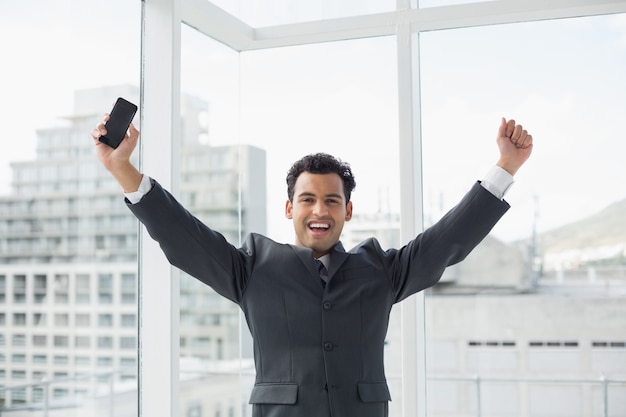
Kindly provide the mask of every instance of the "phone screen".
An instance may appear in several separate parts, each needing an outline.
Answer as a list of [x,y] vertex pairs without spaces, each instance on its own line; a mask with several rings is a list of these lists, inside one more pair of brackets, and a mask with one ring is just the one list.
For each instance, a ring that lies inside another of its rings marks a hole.
[[104,124],[107,131],[106,135],[100,137],[99,140],[104,143],[113,148],[117,148],[126,135],[128,128],[134,117],[138,107],[134,104],[120,97],[117,100],[112,110],[111,109],[109,120]]

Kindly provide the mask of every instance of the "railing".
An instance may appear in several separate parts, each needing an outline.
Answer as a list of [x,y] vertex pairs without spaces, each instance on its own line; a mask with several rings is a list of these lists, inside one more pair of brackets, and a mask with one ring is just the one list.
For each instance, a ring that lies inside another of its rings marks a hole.
[[[135,369],[124,369],[120,370],[110,370],[86,374],[78,374],[74,376],[63,377],[52,379],[45,378],[40,381],[1,387],[0,388],[0,416],[8,415],[12,412],[25,411],[32,411],[29,415],[36,416],[48,417],[51,410],[56,409],[80,408],[84,400],[82,396],[65,396],[61,398],[51,398],[52,386],[57,385],[65,386],[69,383],[96,380],[99,388],[107,386],[103,396],[100,391],[100,398],[108,394],[106,415],[110,417],[115,417],[115,394],[116,376],[122,375],[136,378],[137,373]],[[10,403],[6,404],[5,396],[7,392],[11,393],[26,390],[34,391],[37,388],[42,388],[41,401],[33,400],[29,402],[15,401],[12,397]],[[98,394],[98,390],[94,390],[94,396]],[[118,380],[117,384],[122,384]],[[41,414],[36,414],[39,410]],[[107,382],[102,383],[103,379]]]
[[[108,390],[104,391],[109,397],[107,401],[108,409],[106,413],[111,417],[115,417],[115,399],[116,391],[114,390],[115,376],[120,374],[131,375],[128,371],[121,371],[117,370],[55,379],[9,386],[0,387],[0,416],[7,415],[12,412],[29,410],[33,412],[28,416],[37,416],[48,417],[50,410],[62,408],[76,408],[81,406],[81,398],[77,397],[72,401],[65,400],[54,403],[50,401],[51,387],[56,384],[66,384],[72,381],[107,378]],[[609,417],[609,384],[626,384],[626,379],[614,378],[608,378],[604,376],[597,378],[574,378],[530,377],[499,377],[475,375],[471,376],[427,376],[428,381],[455,382],[469,382],[475,384],[476,405],[475,416],[483,417],[481,383],[520,383],[563,384],[597,384],[601,386],[602,392],[602,417]],[[36,402],[4,405],[3,399],[6,392],[28,389],[39,388],[43,388],[42,402]],[[219,374],[238,375],[230,371],[222,372],[193,372],[194,377],[204,377]],[[101,414],[105,410],[100,409]]]
[[599,384],[602,388],[602,417],[609,417],[609,384],[626,384],[626,379],[612,378],[608,378],[604,376],[597,378],[574,378],[568,379],[562,378],[540,377],[486,377],[478,375],[472,376],[428,376],[427,379],[431,381],[458,382],[474,382],[476,389],[476,417],[483,417],[481,383],[486,382],[515,383],[537,383],[568,384]]

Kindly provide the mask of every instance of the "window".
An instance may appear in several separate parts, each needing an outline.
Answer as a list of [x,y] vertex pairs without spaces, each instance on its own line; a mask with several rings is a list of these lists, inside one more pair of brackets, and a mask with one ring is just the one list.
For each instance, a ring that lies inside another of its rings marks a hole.
[[26,275],[15,275],[13,278],[13,302],[17,304],[24,304],[26,301]]
[[69,359],[68,356],[64,355],[55,355],[53,358],[55,366],[56,365],[66,365],[69,363]]
[[57,327],[67,327],[69,324],[69,315],[65,313],[61,313],[63,314],[55,314],[54,321],[54,325]]
[[77,274],[76,279],[76,304],[90,304],[91,284],[90,275],[86,274]]
[[122,314],[121,317],[121,323],[122,327],[135,327],[136,325],[136,315],[134,314]]
[[97,347],[100,349],[111,349],[113,346],[113,338],[109,336],[101,336],[97,337]]
[[98,326],[101,327],[112,327],[113,325],[113,315],[111,314],[99,314],[98,317]]
[[42,274],[35,274],[34,277],[34,291],[33,298],[35,303],[39,304],[43,303],[46,298],[47,290],[47,276]]
[[[478,390],[485,412],[516,415],[526,408],[534,415],[569,414],[588,407],[600,409],[600,401],[579,395],[582,391],[602,389],[599,384],[587,389],[583,381],[593,374],[610,374],[609,369],[626,369],[625,357],[603,355],[589,348],[589,338],[598,332],[594,317],[603,316],[602,334],[617,336],[623,330],[624,300],[609,282],[618,283],[626,269],[621,255],[609,248],[621,240],[613,231],[621,221],[612,217],[623,210],[623,192],[602,192],[590,184],[610,177],[606,185],[626,180],[619,158],[613,156],[618,143],[608,138],[619,134],[603,126],[609,115],[626,111],[623,103],[614,101],[616,90],[626,92],[621,74],[626,65],[625,59],[615,60],[615,45],[624,35],[624,28],[614,24],[624,16],[598,16],[435,31],[419,34],[424,171],[424,209],[426,226],[434,221],[463,196],[471,181],[480,180],[494,162],[491,158],[500,117],[514,118],[536,133],[535,149],[528,163],[515,176],[515,183],[504,198],[512,205],[490,234],[463,262],[448,269],[440,283],[426,293],[427,377],[435,383],[429,385],[429,416],[448,413],[471,414],[475,408],[461,400],[461,390]],[[495,49],[501,44],[518,51],[524,50],[524,60],[504,73]],[[454,113],[454,124],[471,133],[470,142],[441,129]],[[558,154],[559,143],[577,149],[555,169],[549,160]],[[578,120],[575,127],[571,125],[557,132],[548,127],[549,113],[563,120]],[[526,383],[524,379],[552,379],[552,384]],[[603,138],[590,147],[584,145],[590,136]],[[504,373],[512,377],[508,383],[497,380]],[[463,339],[472,341],[467,347],[457,343]],[[515,342],[515,347],[503,346],[506,340]],[[540,74],[533,67],[541,62]],[[586,166],[584,175],[577,166]]]
[[76,323],[75,323],[77,327],[88,327],[91,325],[90,314],[86,313],[77,313],[75,317]]
[[54,302],[57,304],[67,304],[69,301],[69,297],[68,293],[69,287],[69,276],[66,274],[57,274],[54,278],[55,287],[54,288]]
[[33,346],[37,346],[42,347],[47,345],[47,336],[45,335],[33,335],[32,338],[33,342]]
[[113,299],[112,295],[113,293],[113,274],[98,274],[98,295],[100,304],[111,304]]
[[26,326],[26,314],[24,313],[14,313],[13,316],[13,325],[16,326]]
[[24,380],[26,376],[26,372],[22,370],[13,370],[11,373],[11,378],[13,379],[20,380]]
[[[319,148],[335,150],[353,164],[359,184],[354,201],[363,217],[352,221],[342,239],[351,242],[371,233],[373,225],[395,247],[407,231],[436,220],[493,162],[493,119],[512,114],[537,132],[535,154],[507,196],[512,208],[471,258],[446,272],[441,284],[414,300],[424,315],[423,345],[416,349],[428,368],[416,370],[396,357],[415,357],[400,341],[412,337],[403,330],[422,327],[422,319],[403,308],[403,320],[394,312],[385,348],[392,395],[389,414],[396,417],[453,415],[491,414],[578,415],[582,409],[600,413],[607,398],[609,415],[619,415],[625,397],[623,384],[609,383],[606,393],[596,384],[524,386],[498,380],[500,375],[531,378],[547,373],[598,380],[598,375],[626,374],[623,328],[624,304],[623,240],[616,239],[622,224],[623,150],[617,129],[625,111],[617,97],[624,97],[623,2],[586,0],[550,2],[447,0],[278,2],[217,0],[212,3],[244,22],[240,25],[218,13],[198,14],[208,2],[181,0],[182,45],[171,45],[169,2],[124,1],[36,2],[6,2],[0,8],[0,38],[21,40],[0,44],[3,66],[0,86],[4,99],[5,137],[18,139],[0,155],[0,324],[1,362],[12,366],[13,352],[28,352],[25,364],[2,371],[4,388],[28,383],[35,357],[50,337],[50,348],[68,349],[69,338],[92,337],[101,355],[119,359],[120,340],[142,321],[151,344],[143,345],[142,386],[150,403],[140,409],[152,416],[163,410],[163,378],[149,378],[180,358],[169,356],[171,343],[157,326],[170,326],[167,320],[141,320],[138,311],[163,318],[163,287],[142,292],[125,287],[123,274],[135,268],[136,222],[125,208],[117,184],[93,159],[93,146],[84,136],[117,95],[139,100],[139,84],[151,110],[140,116],[148,133],[182,128],[179,137],[142,142],[142,161],[154,176],[173,183],[193,211],[219,228],[234,245],[253,228],[279,241],[292,242],[290,225],[275,213],[276,201],[284,201],[283,178],[285,162]],[[181,346],[173,352],[218,367],[217,361],[249,362],[251,345],[238,309],[194,284],[186,287],[181,276],[180,317]],[[221,398],[214,404],[180,402],[187,414],[251,415],[237,392],[236,398]],[[42,388],[14,388],[2,398],[3,411],[41,410]],[[171,268],[146,244],[141,254],[158,267],[144,265],[133,286],[144,289],[160,280]],[[77,404],[79,397],[93,398],[93,386],[72,382],[71,386],[52,386],[52,403]],[[69,358],[50,378],[74,375],[74,363],[85,373],[97,371],[96,358],[82,349],[82,360]],[[174,101],[164,85],[192,93],[194,99],[180,98],[182,121],[165,119],[163,109]],[[93,50],[129,65],[97,66],[83,58]],[[100,324],[99,314],[115,316],[103,339],[89,327]],[[406,383],[409,399],[400,388],[400,376],[416,374],[428,384]],[[247,145],[263,151],[264,168],[250,163]],[[137,396],[112,399],[112,403],[130,410]],[[231,375],[238,388],[250,382],[246,370]],[[68,314],[68,324],[56,333],[57,314]],[[142,16],[146,17],[146,48],[140,51]],[[477,375],[482,379],[451,382],[440,378]],[[514,65],[501,57],[505,50],[520,54]],[[545,298],[526,308],[540,286]],[[99,90],[102,80],[127,87]],[[123,350],[124,358],[137,360],[136,348]],[[168,74],[181,57],[181,73]],[[202,338],[210,339],[211,352],[203,351]],[[98,31],[87,25],[97,14]],[[407,95],[413,95],[414,109],[407,108]],[[97,279],[110,273],[110,286]],[[24,337],[14,349],[16,332]],[[551,165],[548,175],[535,175]],[[170,140],[177,151],[169,156]],[[590,331],[590,323],[604,323]]]
[[136,278],[135,274],[121,274],[121,299],[122,303],[127,304],[132,304],[136,303]]
[[12,337],[12,346],[17,347],[26,346],[26,335],[22,334],[14,334]]
[[78,348],[89,348],[91,339],[89,336],[75,336],[75,347]]
[[137,344],[136,341],[136,337],[132,336],[124,336],[120,338],[120,348],[123,349],[135,349]]
[[57,347],[68,347],[69,345],[69,337],[67,336],[55,335],[53,339],[54,339],[54,346]]
[[47,357],[48,356],[39,354],[37,355],[33,355],[33,363],[41,364],[45,364],[47,361]]
[[111,367],[113,363],[113,361],[111,357],[98,357],[97,360],[97,365],[100,367]]

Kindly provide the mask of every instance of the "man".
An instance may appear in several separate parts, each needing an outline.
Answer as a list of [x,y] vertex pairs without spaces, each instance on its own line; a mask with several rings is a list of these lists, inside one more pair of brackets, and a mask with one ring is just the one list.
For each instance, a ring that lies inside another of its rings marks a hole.
[[287,176],[288,194],[284,215],[293,222],[296,238],[295,245],[280,244],[258,234],[250,234],[241,248],[232,246],[218,233],[200,222],[155,181],[139,172],[129,161],[140,133],[131,125],[124,142],[115,150],[99,142],[98,138],[107,132],[102,122],[91,132],[99,159],[123,187],[130,209],[158,242],[171,263],[210,286],[218,293],[238,304],[244,313],[254,341],[256,380],[250,399],[255,417],[387,417],[390,396],[385,377],[383,361],[384,341],[393,304],[437,283],[446,267],[462,260],[488,233],[509,207],[502,197],[512,182],[512,177],[529,157],[533,146],[532,136],[514,121],[502,119],[498,132],[499,161],[482,182],[477,182],[459,204],[441,219],[402,248],[383,250],[375,239],[368,239],[346,253],[339,239],[343,226],[352,216],[351,192],[356,184],[349,165],[325,154],[307,155],[292,166]]

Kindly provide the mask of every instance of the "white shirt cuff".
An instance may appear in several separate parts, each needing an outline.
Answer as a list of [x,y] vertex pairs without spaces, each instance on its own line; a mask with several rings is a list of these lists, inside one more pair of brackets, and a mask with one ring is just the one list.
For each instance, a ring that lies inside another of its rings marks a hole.
[[506,194],[514,182],[513,176],[509,174],[506,170],[494,165],[485,176],[481,182],[481,185],[499,199],[503,199]]
[[133,204],[138,203],[144,195],[150,191],[152,187],[151,181],[149,176],[143,175],[141,182],[137,191],[132,192],[128,193],[124,193],[125,197]]

